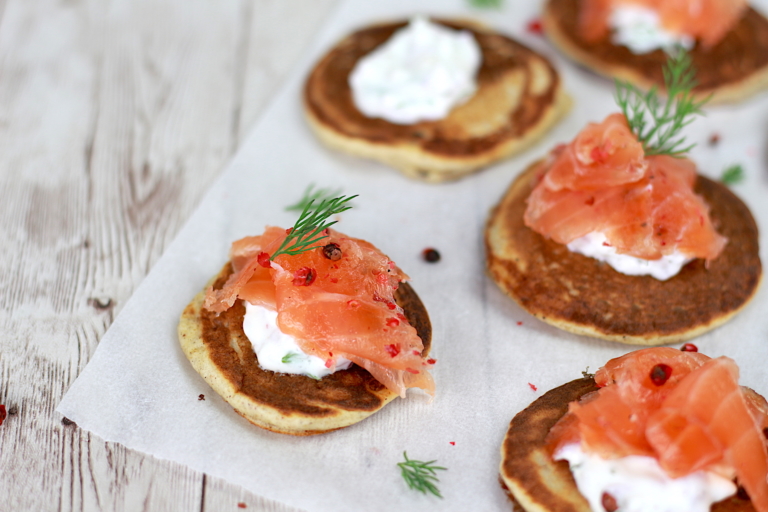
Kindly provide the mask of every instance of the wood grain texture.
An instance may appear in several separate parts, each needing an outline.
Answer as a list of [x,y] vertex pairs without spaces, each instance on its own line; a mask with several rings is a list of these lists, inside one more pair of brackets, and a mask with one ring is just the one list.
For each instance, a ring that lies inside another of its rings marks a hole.
[[11,412],[0,430],[0,510],[80,511],[103,510],[175,510],[210,511],[247,509],[286,512],[293,510],[175,463],[158,460],[96,437],[55,414],[54,408],[85,366],[105,331],[232,155],[338,0],[221,0],[0,0],[0,245],[0,400]]

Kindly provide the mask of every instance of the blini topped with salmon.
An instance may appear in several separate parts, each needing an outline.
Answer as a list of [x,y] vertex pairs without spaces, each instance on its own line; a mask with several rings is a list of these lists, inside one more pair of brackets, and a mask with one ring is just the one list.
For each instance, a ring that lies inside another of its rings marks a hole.
[[[270,226],[262,235],[239,240],[232,244],[229,262],[207,288],[186,307],[179,325],[179,340],[186,355],[205,381],[249,421],[268,430],[295,435],[311,435],[349,426],[376,412],[397,396],[405,396],[407,388],[419,388],[432,395],[435,387],[429,370],[435,361],[427,358],[431,340],[431,325],[425,308],[406,280],[407,276],[388,258],[370,243],[344,235],[328,227],[331,223],[301,224],[301,220],[290,230]],[[322,210],[325,201],[315,209]]]
[[511,498],[526,511],[569,512],[603,512],[647,510],[670,512],[768,512],[768,441],[764,435],[768,426],[768,402],[756,392],[738,384],[739,371],[734,361],[726,357],[710,358],[702,354],[662,347],[636,351],[610,361],[594,375],[573,381],[548,392],[512,419],[501,449],[500,479]]
[[542,19],[544,29],[549,39],[570,58],[602,75],[629,81],[645,89],[664,85],[661,69],[667,57],[665,52],[680,45],[688,50],[698,71],[699,83],[694,91],[702,98],[714,92],[714,103],[739,102],[768,87],[768,21],[744,0],[547,0]]
[[[695,163],[684,157],[683,139],[645,139],[653,124],[638,135],[638,112],[627,108],[623,114],[613,114],[600,123],[590,123],[571,143],[555,148],[545,159],[532,165],[514,181],[499,204],[492,211],[486,227],[487,269],[501,289],[537,318],[568,331],[630,344],[655,345],[690,339],[724,323],[744,307],[754,295],[762,276],[756,223],[745,204],[721,184],[697,175]],[[684,113],[697,111],[687,92],[678,97],[670,110]]]

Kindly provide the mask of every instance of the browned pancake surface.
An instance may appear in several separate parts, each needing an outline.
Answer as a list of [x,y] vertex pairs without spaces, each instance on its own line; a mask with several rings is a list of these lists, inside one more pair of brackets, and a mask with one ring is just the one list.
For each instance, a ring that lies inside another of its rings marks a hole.
[[[567,411],[569,403],[596,389],[596,385],[592,377],[572,381],[546,393],[513,418],[501,447],[500,481],[515,505],[530,512],[590,512],[589,505],[579,492],[566,461],[553,461],[548,452],[545,441],[549,430]],[[749,500],[737,495],[712,505],[711,512],[754,512],[754,508]]]
[[[305,376],[280,373],[262,369],[250,342],[242,329],[245,306],[238,300],[233,307],[218,315],[202,308],[202,293],[187,308],[181,318],[193,321],[200,330],[192,335],[199,335],[207,358],[206,364],[212,364],[217,378],[222,378],[235,389],[239,400],[245,400],[256,410],[269,410],[271,418],[276,416],[289,418],[290,427],[286,428],[279,424],[253,417],[233,404],[237,412],[256,424],[270,430],[297,435],[309,435],[347,426],[348,419],[360,420],[383,407],[396,396],[375,379],[364,369],[356,365],[317,380]],[[395,295],[396,301],[404,310],[407,319],[413,325],[424,344],[424,354],[428,353],[431,342],[431,325],[425,308],[417,295],[407,283],[401,283]],[[228,263],[222,270],[213,285],[215,289],[221,288],[231,273],[231,268]],[[293,431],[298,419],[312,426],[321,420],[322,428],[303,431]],[[325,428],[334,424],[335,418],[339,418],[339,427]],[[210,372],[198,370],[205,379]],[[180,329],[180,336],[189,335]]]
[[[737,89],[727,93],[723,101],[738,101],[738,88],[744,86],[743,95],[752,93],[757,84],[745,85],[754,77],[768,72],[768,20],[750,7],[733,29],[717,44],[708,50],[697,44],[689,53],[696,71],[698,85],[695,90],[705,94],[726,87],[733,87]],[[645,86],[656,84],[662,86],[664,82],[662,70],[668,58],[664,51],[658,50],[644,54],[634,54],[627,47],[612,44],[609,36],[595,42],[587,42],[580,35],[578,27],[579,11],[579,0],[549,0],[545,8],[545,28],[553,41],[572,57],[602,73],[640,81]]]
[[[436,181],[455,178],[470,171],[459,170],[451,165],[479,165],[504,156],[511,151],[511,143],[520,148],[537,137],[562,114],[569,103],[564,94],[556,71],[546,59],[512,39],[491,31],[460,22],[439,20],[445,26],[472,31],[482,51],[482,64],[477,77],[478,92],[465,104],[455,108],[445,119],[402,125],[363,115],[354,104],[348,78],[359,59],[389,39],[395,31],[405,26],[405,22],[376,25],[355,32],[343,40],[319,61],[305,82],[304,101],[310,123],[321,134],[332,134],[333,143],[324,137],[325,142],[351,152],[389,162],[398,167],[423,166],[421,178]],[[509,93],[519,87],[521,91],[519,96]],[[507,85],[507,80],[514,80],[514,84]]]
[[704,260],[697,259],[685,266],[679,274],[666,281],[660,281],[648,276],[627,276],[594,259],[569,251],[566,246],[545,238],[524,225],[523,217],[535,170],[535,163],[515,181],[491,214],[486,229],[486,246],[488,271],[499,287],[533,315],[546,322],[569,331],[632,344],[653,345],[684,340],[705,332],[727,321],[753,297],[762,275],[759,257],[757,226],[746,205],[723,185],[699,176],[694,189],[711,207],[711,217],[718,232],[729,239],[722,254],[706,267]]

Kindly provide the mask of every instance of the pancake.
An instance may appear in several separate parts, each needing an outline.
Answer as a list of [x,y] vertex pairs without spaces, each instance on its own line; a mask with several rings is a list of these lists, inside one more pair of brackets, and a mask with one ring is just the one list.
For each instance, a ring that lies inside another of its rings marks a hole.
[[717,231],[728,239],[725,249],[707,268],[701,259],[691,261],[676,276],[662,282],[649,276],[628,276],[593,258],[569,251],[566,246],[545,238],[523,224],[527,198],[532,190],[537,162],[514,181],[500,202],[492,211],[486,226],[485,238],[488,273],[501,289],[527,311],[544,322],[574,333],[636,345],[659,345],[690,339],[723,324],[741,310],[754,295],[762,276],[756,224],[746,205],[724,185],[699,176],[694,187],[711,208],[710,215]]
[[[522,509],[531,512],[592,512],[586,499],[579,493],[567,462],[552,460],[546,448],[545,439],[550,429],[566,412],[570,402],[598,388],[591,377],[572,381],[546,393],[512,419],[501,447],[500,482],[512,501],[515,510]],[[714,504],[711,508],[711,512],[755,512],[750,500],[740,497],[736,495]]]
[[482,51],[482,64],[477,76],[478,90],[470,100],[454,109],[442,120],[400,125],[378,118],[365,117],[355,106],[348,82],[348,76],[359,59],[386,41],[396,30],[405,26],[406,22],[370,26],[349,35],[328,52],[312,70],[305,84],[303,96],[306,116],[310,126],[322,142],[334,149],[382,162],[398,169],[410,177],[431,182],[439,182],[459,178],[528,147],[545,133],[570,108],[570,100],[564,92],[557,72],[545,58],[510,38],[467,22],[439,21],[446,26],[472,31]]
[[[202,308],[205,292],[196,295],[183,312],[178,328],[179,341],[184,352],[197,372],[219,394],[242,416],[255,425],[274,432],[301,436],[318,434],[346,427],[362,420],[379,410],[397,396],[377,381],[365,370],[355,365],[317,380],[304,376],[279,373],[262,369],[250,342],[243,331],[242,325],[245,308],[240,300],[233,307],[218,315]],[[418,296],[407,283],[401,283],[395,294],[396,302],[402,307],[409,322],[414,326],[424,345],[424,354],[428,354],[431,343],[431,326],[427,312]],[[228,262],[210,284],[219,290],[233,270]]]
[[[711,103],[739,102],[768,86],[768,20],[752,8],[748,8],[745,14],[731,31],[717,44],[707,50],[698,44],[688,52],[692,59],[698,84],[694,91],[700,98],[714,92]],[[548,0],[544,9],[542,24],[548,38],[567,56],[599,74],[628,81],[644,89],[649,89],[654,85],[664,87],[662,71],[667,60],[667,54],[660,49],[644,54],[634,54],[626,47],[612,44],[609,35],[595,42],[587,42],[579,35],[578,24],[579,0]]]

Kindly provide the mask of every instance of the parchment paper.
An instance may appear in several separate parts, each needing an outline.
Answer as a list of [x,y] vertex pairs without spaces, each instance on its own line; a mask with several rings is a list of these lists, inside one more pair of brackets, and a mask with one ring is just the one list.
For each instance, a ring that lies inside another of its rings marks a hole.
[[[510,418],[544,392],[632,349],[628,346],[571,335],[535,320],[499,291],[485,274],[482,234],[486,216],[515,175],[557,143],[570,140],[588,121],[599,121],[615,110],[612,84],[564,60],[541,36],[527,32],[526,24],[538,16],[539,2],[507,0],[501,10],[475,10],[462,0],[386,1],[348,0],[334,12],[317,41],[216,184],[124,308],[98,347],[94,357],[59,405],[58,411],[102,438],[221,477],[268,498],[313,511],[362,510],[507,510],[511,508],[497,482],[500,444]],[[291,226],[296,216],[283,210],[298,199],[308,183],[343,188],[344,193],[361,195],[337,227],[341,231],[373,242],[412,276],[412,283],[429,310],[434,327],[433,350],[437,396],[431,404],[421,395],[393,402],[376,415],[350,428],[321,436],[297,438],[270,433],[250,425],[217,396],[193,370],[178,346],[175,329],[182,309],[226,260],[230,242],[240,237],[260,233],[266,224]],[[313,62],[336,41],[355,28],[374,21],[419,13],[476,17],[552,57],[575,101],[571,114],[530,151],[456,183],[431,185],[411,181],[385,166],[332,152],[319,145],[304,124],[299,100],[302,82]],[[763,231],[761,257],[767,263],[768,179],[765,142],[768,135],[768,93],[739,106],[711,108],[687,132],[698,145],[692,154],[703,174],[716,178],[728,164],[742,163],[747,179],[732,188],[749,206]],[[741,363],[743,384],[768,393],[768,291],[764,286],[752,303],[730,323],[695,340],[701,351],[712,356],[727,355]],[[407,490],[395,465],[406,449],[411,458],[437,461],[450,469],[439,476],[444,500]],[[419,255],[425,247],[437,247],[443,258],[437,265],[424,262]],[[706,141],[717,132],[721,142],[712,148]]]

